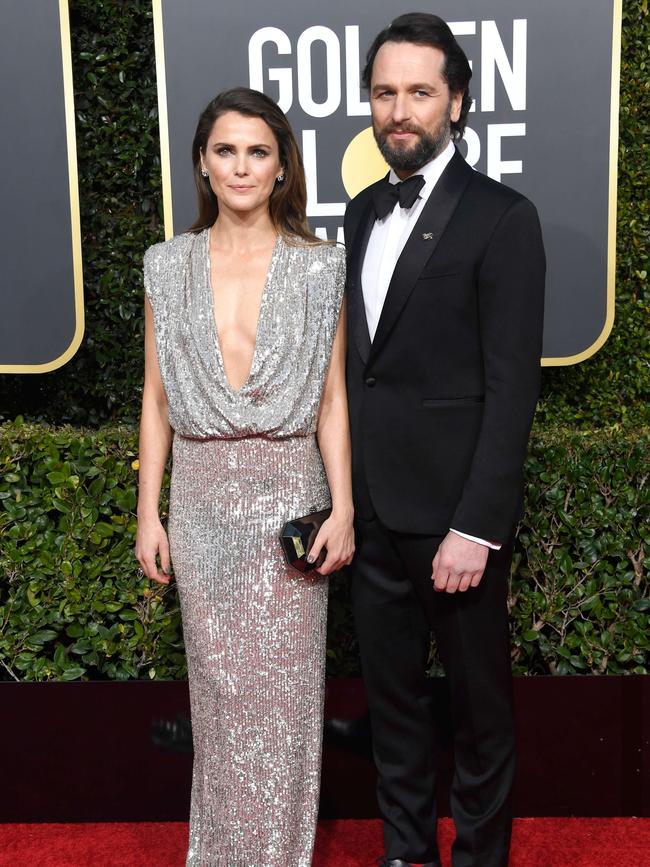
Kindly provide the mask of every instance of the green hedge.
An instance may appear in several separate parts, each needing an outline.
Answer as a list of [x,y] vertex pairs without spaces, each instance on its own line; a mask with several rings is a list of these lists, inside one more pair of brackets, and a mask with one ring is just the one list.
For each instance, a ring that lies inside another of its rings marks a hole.
[[558,674],[593,673],[648,673],[650,586],[648,577],[650,536],[648,474],[648,430],[625,433],[620,428],[575,434],[543,432],[534,436],[526,466],[527,487],[526,512],[519,534],[511,587],[511,607],[515,628],[515,671],[519,673]]
[[[37,680],[177,678],[186,674],[175,585],[164,588],[138,577],[134,556],[136,474],[136,431],[130,427],[106,427],[99,431],[44,427],[19,421],[0,426],[0,674],[4,679]],[[529,484],[526,518],[520,530],[512,584],[513,658],[515,673],[647,673],[650,639],[647,628],[650,603],[644,544],[648,542],[647,431],[626,433],[607,430],[581,434],[535,432],[526,469]],[[328,655],[329,673],[337,675],[358,673],[358,660],[349,610],[347,580],[340,576],[332,582]]]
[[110,428],[93,433],[67,428],[48,430],[19,422],[0,428],[0,621],[3,625],[0,640],[0,660],[5,676],[28,680],[160,677],[182,676],[185,664],[176,594],[150,588],[147,580],[138,576],[134,552],[136,489],[136,438],[132,429]]
[[[19,414],[31,419],[96,426],[108,419],[136,420],[139,405],[142,370],[142,253],[148,245],[162,238],[160,174],[151,0],[70,0],[87,326],[85,338],[78,353],[62,370],[42,375],[0,376],[0,419],[10,419]],[[623,0],[618,206],[616,318],[608,343],[591,359],[575,366],[545,370],[538,423],[553,428],[560,422],[585,429],[618,423],[647,423],[648,380],[646,360],[650,353],[650,339],[646,323],[650,300],[650,251],[648,241],[650,214],[647,179],[650,175],[650,65],[648,58],[650,19],[647,0]]]

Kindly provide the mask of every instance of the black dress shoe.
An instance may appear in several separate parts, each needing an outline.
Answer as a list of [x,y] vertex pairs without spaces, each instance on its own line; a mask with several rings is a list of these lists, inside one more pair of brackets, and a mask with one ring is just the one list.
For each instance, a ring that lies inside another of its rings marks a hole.
[[[384,859],[379,863],[378,867],[413,867],[412,863],[399,859],[394,859],[390,860]],[[421,867],[436,867],[436,864],[433,862],[428,862]]]
[[178,713],[175,720],[164,719],[152,721],[151,730],[151,741],[157,747],[167,750],[185,753],[193,753],[192,729],[190,720]]
[[336,747],[344,751],[372,759],[372,740],[369,714],[367,712],[354,720],[344,720],[336,718],[326,719],[324,723],[324,740],[327,745]]

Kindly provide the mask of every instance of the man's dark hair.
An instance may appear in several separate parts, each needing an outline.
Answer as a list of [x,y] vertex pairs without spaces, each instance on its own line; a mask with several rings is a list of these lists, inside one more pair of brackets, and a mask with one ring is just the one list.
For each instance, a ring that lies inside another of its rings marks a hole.
[[385,42],[404,42],[438,48],[445,56],[443,76],[452,94],[463,93],[459,120],[451,123],[452,138],[458,139],[462,138],[472,100],[469,93],[469,84],[472,74],[467,58],[447,24],[438,16],[426,13],[407,13],[398,17],[375,38],[366,55],[366,63],[362,73],[362,83],[366,89],[370,89],[373,65],[378,51]]

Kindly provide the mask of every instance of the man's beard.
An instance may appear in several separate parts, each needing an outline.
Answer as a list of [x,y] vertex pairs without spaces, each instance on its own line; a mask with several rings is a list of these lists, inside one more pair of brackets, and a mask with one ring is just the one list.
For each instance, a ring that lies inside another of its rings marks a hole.
[[[374,135],[379,149],[386,162],[394,171],[415,172],[441,153],[446,146],[450,138],[450,107],[447,113],[434,133],[429,133],[421,127],[412,124],[398,125],[390,124],[378,132],[373,124]],[[411,147],[392,147],[388,141],[388,135],[396,130],[418,134],[418,141]]]

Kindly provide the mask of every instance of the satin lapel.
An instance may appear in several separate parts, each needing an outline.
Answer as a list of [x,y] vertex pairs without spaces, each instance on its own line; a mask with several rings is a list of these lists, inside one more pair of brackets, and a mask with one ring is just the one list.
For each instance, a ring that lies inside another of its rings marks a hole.
[[351,248],[347,276],[349,330],[353,337],[362,360],[366,363],[370,352],[371,344],[365,311],[361,280],[362,266],[369,239],[375,219],[374,209],[371,197],[362,213]]
[[374,358],[389,334],[408,299],[424,266],[434,253],[440,239],[456,208],[471,177],[472,170],[458,152],[457,152],[441,176],[425,205],[407,241],[397,262],[391,279],[370,354]]

